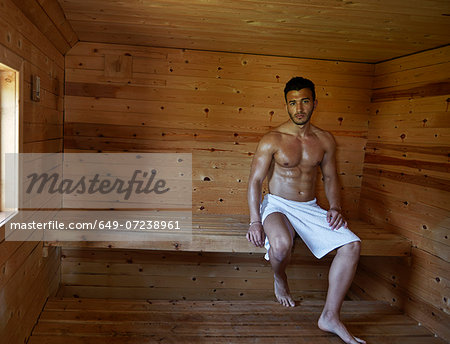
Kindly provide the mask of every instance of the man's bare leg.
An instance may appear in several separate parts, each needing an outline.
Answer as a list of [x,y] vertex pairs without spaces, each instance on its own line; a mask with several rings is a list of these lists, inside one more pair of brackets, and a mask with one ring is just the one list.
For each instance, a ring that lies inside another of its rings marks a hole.
[[270,243],[269,258],[274,274],[274,290],[276,298],[283,306],[290,307],[294,307],[295,303],[290,294],[285,270],[289,262],[293,243],[294,231],[286,216],[280,213],[273,213],[268,215],[264,222],[264,229]]
[[355,274],[360,252],[360,242],[352,242],[339,248],[330,268],[329,275],[329,285],[326,302],[318,323],[319,328],[325,331],[334,333],[340,337],[345,343],[352,344],[366,343],[365,341],[355,337],[350,334],[340,319],[340,311],[345,296],[351,284]]

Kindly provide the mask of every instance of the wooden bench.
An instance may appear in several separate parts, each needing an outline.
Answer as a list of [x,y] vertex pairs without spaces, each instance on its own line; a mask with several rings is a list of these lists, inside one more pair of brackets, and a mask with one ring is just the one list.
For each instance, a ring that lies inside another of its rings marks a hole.
[[[153,241],[69,241],[59,242],[49,241],[45,242],[45,246],[60,246],[72,248],[114,248],[160,250],[181,251],[255,253],[265,253],[265,249],[256,247],[249,243],[245,236],[248,228],[249,218],[245,215],[194,215],[192,219],[192,235],[183,239],[176,236],[171,236],[171,233],[158,233],[166,236]],[[361,254],[365,256],[410,256],[411,242],[402,236],[387,231],[383,228],[360,220],[349,220],[349,228],[362,239],[362,249]],[[302,254],[309,251],[300,238],[296,237],[293,252]]]

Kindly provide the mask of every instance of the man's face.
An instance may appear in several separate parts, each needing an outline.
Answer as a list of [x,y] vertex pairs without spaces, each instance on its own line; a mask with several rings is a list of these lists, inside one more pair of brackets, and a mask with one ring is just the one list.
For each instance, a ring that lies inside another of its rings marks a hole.
[[287,110],[292,121],[297,125],[304,125],[308,123],[315,108],[318,101],[313,101],[312,92],[309,88],[304,88],[300,90],[294,90],[290,91],[286,94]]

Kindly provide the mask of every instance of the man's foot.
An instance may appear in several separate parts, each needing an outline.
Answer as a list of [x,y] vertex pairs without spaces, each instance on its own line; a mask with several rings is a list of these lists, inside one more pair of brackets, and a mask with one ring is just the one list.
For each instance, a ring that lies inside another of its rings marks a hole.
[[344,325],[339,318],[332,314],[326,313],[322,313],[318,321],[318,327],[324,331],[333,333],[340,337],[345,343],[350,344],[366,344],[366,341],[353,336],[348,331]]
[[280,304],[287,307],[294,307],[295,303],[290,294],[287,281],[287,277],[283,278],[278,277],[274,276],[274,287],[275,295]]

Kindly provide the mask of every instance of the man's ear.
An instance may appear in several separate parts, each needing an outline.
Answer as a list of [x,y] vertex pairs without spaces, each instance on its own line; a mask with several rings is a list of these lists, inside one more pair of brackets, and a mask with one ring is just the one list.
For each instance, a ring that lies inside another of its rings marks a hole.
[[316,99],[315,98],[314,103],[313,110],[315,110],[318,104],[318,100]]

